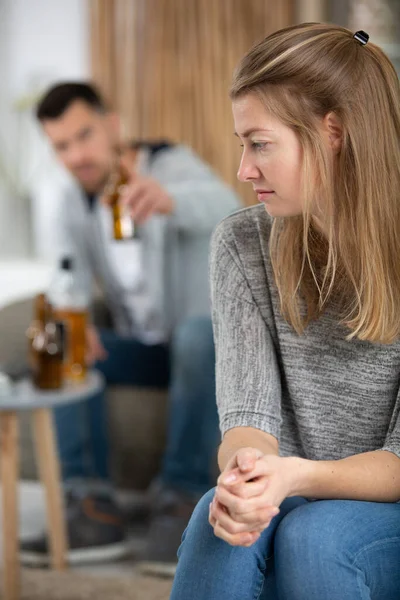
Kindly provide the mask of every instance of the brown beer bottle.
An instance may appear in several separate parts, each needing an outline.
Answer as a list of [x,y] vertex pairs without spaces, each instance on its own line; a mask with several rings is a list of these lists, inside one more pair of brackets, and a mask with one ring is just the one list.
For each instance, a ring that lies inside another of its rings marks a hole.
[[46,306],[44,327],[41,332],[36,335],[33,344],[33,350],[35,354],[33,373],[33,382],[35,386],[40,389],[58,389],[62,387],[63,383],[63,345],[62,332],[60,324],[56,323],[53,310],[48,303]]
[[137,238],[137,229],[131,217],[121,204],[121,194],[129,179],[128,173],[120,163],[111,175],[104,192],[104,197],[112,212],[113,222],[113,236],[115,240],[127,240]]
[[28,361],[32,372],[35,367],[36,353],[33,348],[33,344],[36,337],[44,331],[46,312],[47,301],[44,293],[40,293],[34,298],[33,313],[33,318],[26,332],[26,334],[28,341]]

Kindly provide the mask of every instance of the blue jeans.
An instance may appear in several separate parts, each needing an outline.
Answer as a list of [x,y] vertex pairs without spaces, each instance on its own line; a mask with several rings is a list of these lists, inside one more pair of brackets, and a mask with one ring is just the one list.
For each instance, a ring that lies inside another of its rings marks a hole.
[[178,553],[179,560],[170,600],[278,600],[400,600],[400,504],[334,500],[308,501],[303,498],[288,498],[281,504],[281,511],[251,548],[231,546],[215,536],[208,522],[209,505],[215,492],[211,489],[200,501],[183,536],[183,541]]
[[[218,420],[215,396],[215,355],[211,321],[209,317],[195,317],[182,322],[176,329],[170,345],[145,345],[134,339],[122,338],[112,331],[101,331],[101,338],[108,355],[107,360],[96,365],[109,384],[146,386],[164,388],[169,386],[169,412],[166,449],[164,454],[160,478],[163,483],[180,491],[201,497],[212,485],[212,465],[219,440]],[[96,484],[109,483],[109,445],[106,414],[105,394],[99,394],[85,402],[55,408],[55,421],[64,482],[92,480]]]

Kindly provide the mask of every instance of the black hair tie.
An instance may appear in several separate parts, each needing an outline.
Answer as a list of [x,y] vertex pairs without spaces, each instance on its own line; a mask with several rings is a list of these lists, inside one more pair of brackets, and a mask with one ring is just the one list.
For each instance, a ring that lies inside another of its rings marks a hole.
[[365,31],[361,30],[355,33],[353,37],[359,42],[360,42],[362,46],[366,45],[369,40],[369,36]]

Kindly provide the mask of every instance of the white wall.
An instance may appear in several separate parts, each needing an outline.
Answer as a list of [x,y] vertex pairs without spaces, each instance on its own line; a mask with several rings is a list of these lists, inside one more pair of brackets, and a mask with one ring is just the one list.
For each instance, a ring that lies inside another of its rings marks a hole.
[[[89,21],[87,0],[0,0],[0,152],[6,158],[8,169],[20,168],[31,197],[29,203],[4,190],[4,184],[0,189],[0,257],[26,255],[29,249],[29,231],[33,229],[34,235],[33,244],[39,254],[45,256],[51,248],[51,231],[48,226],[56,201],[49,189],[49,181],[60,176],[59,172],[30,110],[20,113],[15,110],[15,101],[44,89],[54,82],[67,79],[85,79],[89,73]],[[17,232],[10,233],[10,220],[17,221]],[[28,213],[31,205],[31,219]]]

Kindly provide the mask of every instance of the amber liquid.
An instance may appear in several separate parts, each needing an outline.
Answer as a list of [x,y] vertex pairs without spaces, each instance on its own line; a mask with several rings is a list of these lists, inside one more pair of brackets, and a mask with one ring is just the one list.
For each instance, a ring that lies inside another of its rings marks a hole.
[[134,238],[136,234],[135,227],[133,221],[128,213],[121,204],[121,193],[129,180],[127,175],[121,167],[120,167],[117,173],[113,175],[110,182],[106,188],[105,195],[108,199],[108,203],[111,208],[113,220],[113,236],[115,240],[125,240]]
[[61,388],[63,384],[63,346],[60,326],[54,321],[54,315],[49,304],[46,308],[45,323],[43,328],[36,336],[33,342],[33,349],[35,352],[35,360],[32,373],[34,386],[43,390],[57,389]]
[[48,304],[44,293],[36,295],[34,302],[33,320],[30,324],[26,332],[26,335],[28,339],[28,362],[32,374],[37,367],[37,352],[34,350],[33,345],[35,338],[43,332],[45,324],[46,312]]
[[30,325],[26,333],[28,340],[28,362],[30,370],[33,373],[37,366],[37,353],[33,346],[35,338],[41,333],[44,327],[43,323],[39,321],[34,320]]
[[118,198],[112,206],[113,224],[113,232],[115,240],[124,240],[126,236],[124,236],[123,229],[123,218],[122,209],[120,205]]
[[64,359],[64,376],[66,380],[74,382],[82,382],[86,377],[87,373],[87,369],[85,356],[86,352],[86,340],[87,310],[55,309],[54,311],[55,319],[63,323],[65,328]]
[[62,355],[59,351],[54,354],[50,354],[47,350],[37,352],[36,363],[33,372],[33,382],[35,386],[40,389],[58,389],[62,387],[63,383],[63,366]]

